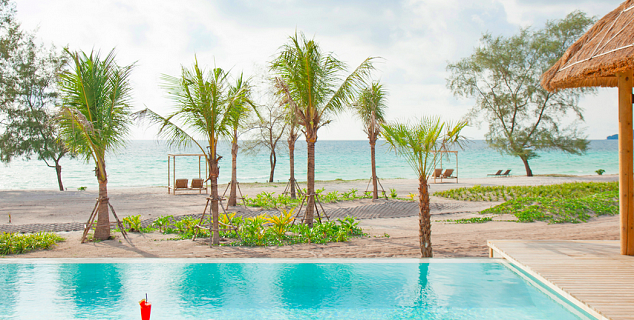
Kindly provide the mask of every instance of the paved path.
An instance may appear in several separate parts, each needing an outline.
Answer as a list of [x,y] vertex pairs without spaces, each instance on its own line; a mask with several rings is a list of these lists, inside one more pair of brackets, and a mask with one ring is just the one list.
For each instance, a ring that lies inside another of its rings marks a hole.
[[[359,219],[394,218],[418,216],[418,202],[391,200],[371,204],[352,207],[331,208],[326,210],[327,215],[332,219],[343,218],[347,216],[352,216]],[[54,232],[58,232],[79,231],[84,229],[84,223],[74,222],[69,223],[26,224],[17,225],[11,224],[4,224],[0,225],[0,232],[8,232],[31,233],[43,231]],[[465,212],[477,212],[492,205],[489,203],[479,203],[456,201],[449,201],[451,202],[430,203],[431,214],[441,214]],[[276,210],[257,210],[253,208],[236,207],[239,211],[238,214],[244,217],[253,217],[264,213],[276,215],[280,212]],[[177,220],[188,217],[200,218],[201,214],[188,214],[173,217]],[[142,221],[143,228],[149,226],[155,219],[146,219]]]

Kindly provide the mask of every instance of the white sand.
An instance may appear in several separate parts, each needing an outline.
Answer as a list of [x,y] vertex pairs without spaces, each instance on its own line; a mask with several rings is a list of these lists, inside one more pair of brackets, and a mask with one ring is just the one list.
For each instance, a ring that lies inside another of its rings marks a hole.
[[[361,225],[369,234],[370,238],[354,239],[350,242],[324,245],[312,245],[306,244],[281,247],[252,248],[238,247],[210,247],[202,241],[163,241],[170,236],[157,234],[132,234],[132,245],[126,244],[117,233],[117,239],[95,243],[78,244],[81,232],[59,233],[68,239],[52,250],[28,253],[19,257],[418,257],[418,217],[371,219],[362,220]],[[434,215],[432,226],[432,242],[436,257],[487,256],[486,240],[515,239],[555,239],[566,240],[579,239],[614,240],[619,238],[619,220],[617,216],[595,218],[586,223],[549,225],[543,222],[518,223],[499,220],[513,220],[511,215],[497,216],[495,221],[479,224],[460,224],[446,223],[441,220],[478,216],[477,211],[491,204],[485,203],[471,203],[474,212]],[[7,224],[10,213],[13,224],[86,222],[97,196],[96,190],[62,192],[49,190],[0,191],[0,223]],[[161,215],[175,215],[201,213],[204,207],[206,195],[192,192],[168,196],[166,188],[109,189],[109,197],[119,217],[140,214],[145,218],[152,218]],[[600,176],[552,177],[525,177],[462,179],[456,184],[454,179],[444,183],[431,184],[431,192],[453,188],[480,185],[541,185],[580,181],[618,181],[618,175]],[[382,180],[383,187],[396,189],[400,197],[417,191],[417,181],[406,179]],[[364,192],[367,181],[344,181],[318,182],[317,188],[325,187],[327,192],[334,190],[345,191],[354,188]],[[280,193],[284,190],[285,184],[241,184],[243,193],[252,196],[263,191]],[[352,202],[343,202],[327,205],[330,208],[368,204],[369,200]],[[431,202],[443,202],[447,199],[432,197]]]

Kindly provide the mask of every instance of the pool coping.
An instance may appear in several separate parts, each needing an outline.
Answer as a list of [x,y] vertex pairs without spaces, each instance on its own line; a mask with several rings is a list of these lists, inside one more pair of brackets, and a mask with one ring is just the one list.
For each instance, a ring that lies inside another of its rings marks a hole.
[[500,259],[495,256],[502,257],[508,263],[536,279],[544,285],[566,299],[571,303],[597,319],[602,320],[612,320],[607,317],[594,308],[589,305],[585,302],[580,300],[565,290],[559,287],[558,285],[547,279],[539,273],[535,271],[530,267],[514,258],[508,253],[497,246],[494,242],[523,242],[520,240],[488,240],[487,244],[490,250],[490,255],[491,259]]
[[9,264],[13,263],[28,264],[48,264],[71,263],[254,263],[354,263],[362,263],[366,264],[373,263],[502,263],[506,259],[477,258],[0,258],[0,264]]

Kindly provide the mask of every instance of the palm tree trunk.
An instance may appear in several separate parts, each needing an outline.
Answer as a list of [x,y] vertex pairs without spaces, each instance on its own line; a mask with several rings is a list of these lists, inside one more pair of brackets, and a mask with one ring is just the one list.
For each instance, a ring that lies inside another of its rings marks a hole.
[[378,193],[377,178],[376,171],[375,152],[375,148],[376,140],[375,138],[373,142],[372,138],[370,141],[371,151],[371,158],[372,174],[373,194],[373,199],[378,199]]
[[270,154],[270,168],[271,166],[270,173],[269,181],[271,184],[274,180],[274,172],[276,165],[276,157],[275,148],[273,148]]
[[232,147],[231,151],[232,157],[232,174],[230,195],[228,201],[228,206],[236,206],[237,202],[236,197],[237,199],[237,156],[238,152],[237,133],[238,132],[234,131],[234,138],[232,142]]
[[97,225],[94,232],[94,239],[99,240],[108,240],[110,237],[109,207],[109,202],[107,188],[107,176],[105,168],[105,163],[103,159],[100,160],[102,164],[101,169],[98,164],[95,170],[96,170],[96,175],[98,179],[99,187],[99,199],[100,203],[98,208]]
[[220,239],[219,232],[215,231],[219,229],[219,208],[218,201],[219,197],[217,180],[219,175],[218,161],[216,157],[215,152],[210,152],[210,170],[211,192],[211,196],[212,200],[211,202],[212,222],[210,225],[210,233],[212,236],[212,240],[210,245],[218,245]]
[[314,217],[315,199],[314,191],[315,173],[315,145],[317,138],[316,133],[307,130],[306,132],[307,150],[308,148],[307,161],[307,196],[308,198],[305,217],[305,224],[312,228],[313,224]]
[[419,177],[419,234],[421,250],[421,257],[426,258],[431,258],[433,255],[431,241],[431,229],[430,208],[429,203],[430,203],[428,186],[426,177],[423,175]]
[[520,157],[523,162],[525,167],[526,173],[528,177],[532,177],[533,176],[532,171],[529,165],[528,161],[529,160],[525,157],[520,156]]
[[63,185],[61,173],[62,169],[61,165],[59,163],[61,157],[57,159],[54,159],[56,172],[58,183],[59,189],[60,191],[64,191],[64,187]]
[[295,191],[296,184],[294,176],[294,155],[295,143],[297,139],[297,135],[293,132],[293,128],[291,128],[291,129],[288,140],[289,152],[290,172],[290,176],[289,180],[291,185],[290,195],[292,199],[296,199],[296,189]]

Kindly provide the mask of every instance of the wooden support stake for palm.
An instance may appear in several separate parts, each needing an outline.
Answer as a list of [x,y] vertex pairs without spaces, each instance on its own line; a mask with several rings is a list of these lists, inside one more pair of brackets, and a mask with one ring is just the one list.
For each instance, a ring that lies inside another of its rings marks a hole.
[[[98,198],[86,225],[81,239],[81,243],[84,243],[90,230],[91,229],[100,207],[102,202],[108,198]],[[124,238],[127,242],[131,243],[130,240],[127,236],[127,232],[126,232],[122,223],[118,217],[112,205],[108,202],[109,207],[113,214]]]
[[299,185],[295,179],[289,179],[289,181],[287,183],[284,191],[283,194],[287,194],[291,193],[291,190],[296,190],[297,194],[301,196],[303,196],[303,193]]
[[[299,218],[304,205],[304,204],[309,196],[313,196],[316,200],[315,202],[314,200],[314,206],[317,216],[317,220],[321,223],[322,223],[320,211],[318,207],[317,206],[318,203],[320,208],[321,206],[321,213],[323,213],[327,220],[330,220],[330,218],[326,213],[326,212],[321,203],[317,194],[313,193],[312,195],[305,195],[302,197],[302,201],[300,204],[299,209],[295,215],[293,220],[292,225],[294,225],[295,221]],[[306,215],[302,216],[302,220],[305,220],[305,216]]]

